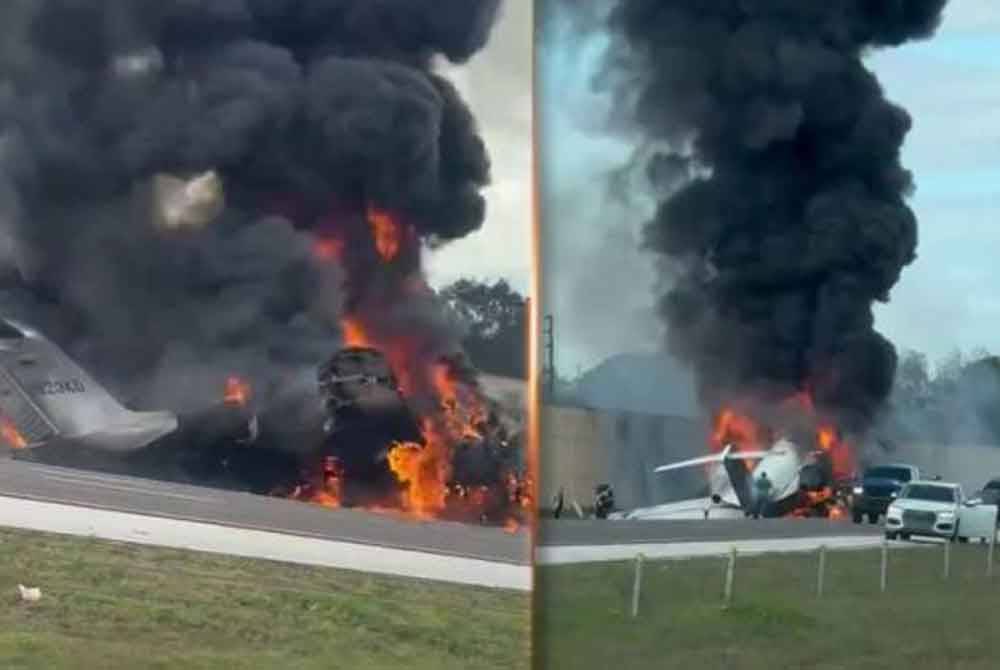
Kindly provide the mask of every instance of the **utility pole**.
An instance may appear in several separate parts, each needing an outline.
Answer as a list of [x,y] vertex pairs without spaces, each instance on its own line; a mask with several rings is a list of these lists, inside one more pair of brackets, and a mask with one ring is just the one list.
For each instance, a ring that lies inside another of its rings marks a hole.
[[556,375],[554,363],[554,317],[550,314],[544,317],[544,342],[543,381],[546,395],[549,400],[555,399],[555,391]]

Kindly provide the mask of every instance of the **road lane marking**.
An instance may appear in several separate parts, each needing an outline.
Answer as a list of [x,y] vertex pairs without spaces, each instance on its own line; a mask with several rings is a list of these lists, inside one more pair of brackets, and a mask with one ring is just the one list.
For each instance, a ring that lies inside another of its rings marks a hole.
[[104,482],[97,480],[52,475],[42,473],[42,478],[47,480],[60,482],[65,484],[80,485],[108,490],[112,490],[130,493],[136,493],[148,496],[168,498],[211,504],[217,504],[221,502],[220,498],[205,497],[175,492],[166,487],[158,488],[124,485]]
[[532,579],[531,566],[387,547],[220,525],[10,497],[0,496],[0,525],[40,531],[263,559],[520,591],[530,590]]

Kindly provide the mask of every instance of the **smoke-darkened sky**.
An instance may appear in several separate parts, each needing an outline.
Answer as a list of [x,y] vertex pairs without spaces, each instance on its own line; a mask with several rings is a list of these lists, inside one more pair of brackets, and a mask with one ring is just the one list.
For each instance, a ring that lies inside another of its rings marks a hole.
[[[1000,280],[991,252],[1000,240],[995,224],[1000,214],[1000,128],[995,112],[1000,104],[1000,40],[1000,7],[988,0],[961,0],[946,7],[944,22],[933,39],[873,53],[867,61],[885,88],[888,98],[906,109],[914,120],[903,149],[902,164],[913,172],[917,190],[910,203],[919,221],[918,259],[904,270],[888,305],[876,305],[876,327],[900,349],[916,348],[935,361],[954,349],[999,348],[995,334],[1000,326],[1000,305],[994,289]],[[559,327],[558,366],[567,374],[619,351],[655,348],[660,342],[658,321],[652,315],[653,287],[652,259],[637,251],[640,226],[650,213],[648,201],[615,202],[607,196],[608,174],[629,157],[630,145],[599,133],[601,110],[610,102],[594,96],[588,85],[600,61],[603,38],[582,42],[566,24],[542,48],[543,87],[541,117],[545,199],[550,208],[546,219],[544,280],[548,310],[555,313]],[[644,282],[651,289],[626,293],[623,289]]]
[[[504,3],[504,33],[492,40],[501,0],[452,1],[276,0],[192,4],[183,0],[134,0],[94,3],[83,0],[13,0],[1,6],[5,38],[0,48],[0,257],[4,263],[4,312],[40,327],[70,351],[120,384],[144,386],[130,398],[177,396],[189,368],[259,378],[287,377],[319,359],[344,327],[339,318],[400,284],[393,277],[420,270],[414,253],[385,256],[367,224],[408,224],[414,238],[437,245],[480,231],[484,222],[484,187],[492,183],[489,229],[509,228],[506,237],[527,239],[526,219],[495,213],[509,169],[490,170],[491,145],[506,146],[496,115],[486,119],[487,137],[481,137],[476,111],[469,110],[456,86],[431,70],[435,58],[448,62],[463,89],[478,90],[478,109],[518,111],[508,75],[512,21],[522,3]],[[225,208],[183,233],[167,232],[162,224],[174,215],[154,216],[149,178],[166,173],[188,176],[215,169],[225,192]],[[490,260],[519,250],[496,240],[457,272],[489,272]],[[440,316],[435,306],[393,301],[401,310],[379,309],[384,321],[410,321],[409,315]],[[488,45],[488,68],[473,74],[475,87],[460,68]],[[345,249],[351,266],[343,283],[328,249]],[[530,95],[530,67],[524,67],[519,90]],[[174,383],[149,383],[163,376]]]

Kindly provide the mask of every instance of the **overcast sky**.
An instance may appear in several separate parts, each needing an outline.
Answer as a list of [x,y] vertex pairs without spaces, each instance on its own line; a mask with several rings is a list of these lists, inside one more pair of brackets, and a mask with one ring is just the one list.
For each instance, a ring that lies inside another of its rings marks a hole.
[[[889,305],[876,307],[877,327],[901,349],[918,349],[935,362],[957,348],[968,351],[982,347],[1000,354],[1000,10],[998,0],[952,0],[936,38],[873,54],[869,61],[892,100],[907,108],[914,120],[904,148],[903,163],[914,173],[917,189],[911,203],[920,222],[919,260],[905,270]],[[588,92],[587,80],[594,67],[601,44],[580,44],[568,31],[549,40],[540,53],[542,94],[540,119],[544,216],[543,244],[545,308],[557,316],[557,366],[567,374],[622,350],[647,349],[656,346],[658,323],[649,315],[653,276],[649,260],[635,251],[636,222],[646,215],[641,203],[630,212],[607,202],[604,190],[608,172],[628,154],[628,147],[592,131],[602,105],[610,104]]]
[[445,70],[462,92],[480,123],[482,133],[492,159],[493,184],[487,191],[487,220],[479,232],[428,255],[427,263],[432,284],[438,287],[462,276],[487,280],[506,279],[518,290],[526,294],[530,285],[532,210],[532,119],[533,31],[532,2],[528,0],[506,0],[498,23],[487,47],[464,66]]
[[935,361],[957,347],[967,351],[980,347],[1000,354],[1000,114],[1000,3],[995,0],[951,0],[942,29],[934,39],[874,55],[871,61],[890,98],[908,108],[915,122],[904,148],[903,163],[914,172],[917,190],[911,203],[920,221],[918,260],[905,271],[888,304],[877,309],[877,326],[900,347],[918,349]]

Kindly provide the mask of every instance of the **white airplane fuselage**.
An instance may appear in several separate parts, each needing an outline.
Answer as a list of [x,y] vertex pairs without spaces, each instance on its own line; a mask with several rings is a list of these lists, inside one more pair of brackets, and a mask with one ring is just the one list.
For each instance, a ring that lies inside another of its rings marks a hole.
[[[707,465],[709,469],[709,497],[652,506],[615,514],[609,517],[619,519],[701,519],[740,518],[749,512],[754,500],[758,481],[765,475],[771,482],[770,494],[766,509],[780,509],[796,500],[800,489],[800,475],[805,459],[799,447],[786,439],[780,439],[765,451],[743,452],[728,447],[720,454],[659,467],[656,471],[660,472]],[[746,474],[746,482],[735,481],[731,473]]]
[[[780,502],[798,493],[800,481],[799,473],[804,463],[798,447],[794,444],[786,440],[780,440],[769,450],[767,455],[758,462],[751,472],[751,489],[757,491],[756,483],[765,475],[772,482],[771,495],[771,502]],[[732,489],[732,483],[729,481],[729,488]],[[735,498],[735,491],[730,494]]]

